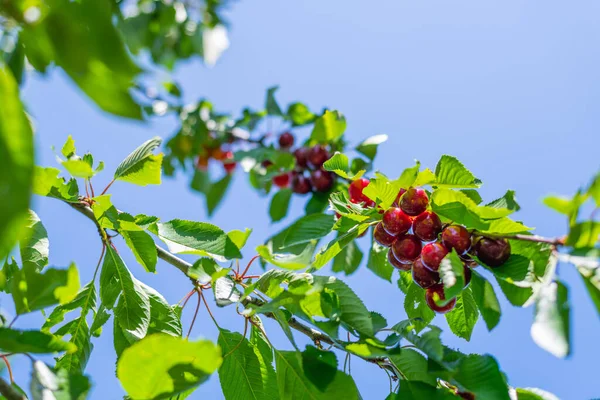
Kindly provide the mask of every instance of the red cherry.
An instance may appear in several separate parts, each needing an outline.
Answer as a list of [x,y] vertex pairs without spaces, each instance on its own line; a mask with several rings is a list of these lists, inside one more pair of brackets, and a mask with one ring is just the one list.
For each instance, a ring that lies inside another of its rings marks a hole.
[[455,307],[456,302],[456,298],[451,299],[449,302],[441,306],[437,304],[434,299],[434,294],[438,295],[441,302],[445,302],[445,296],[444,292],[443,285],[439,284],[431,287],[427,289],[425,294],[426,302],[430,309],[438,313],[443,314],[451,310]]
[[366,207],[373,207],[376,203],[363,194],[364,187],[368,186],[370,181],[365,178],[359,178],[351,183],[348,188],[349,197],[352,203],[359,203],[364,202]]
[[308,149],[304,147],[300,147],[294,151],[294,155],[296,159],[296,166],[302,168],[306,168],[307,166],[307,162],[308,154],[309,150]]
[[448,254],[448,250],[444,246],[438,242],[435,242],[424,245],[421,252],[421,257],[424,265],[431,270],[438,272],[440,264],[444,257]]
[[392,247],[393,252],[395,256],[399,261],[404,262],[410,262],[416,259],[420,254],[422,245],[416,236],[412,235],[404,235],[397,238]]
[[413,262],[412,269],[412,274],[413,280],[416,284],[425,289],[430,287],[440,282],[440,277],[438,273],[431,270],[424,265],[423,264],[421,258],[419,258]]
[[331,172],[320,170],[316,170],[311,173],[310,180],[315,191],[320,192],[325,192],[330,191],[334,184],[334,176]]
[[261,165],[265,168],[267,168],[273,165],[273,162],[269,160],[266,160],[262,161]]
[[464,265],[464,287],[466,288],[469,284],[471,280],[472,276],[472,272],[470,268],[466,265]]
[[393,253],[392,249],[391,248],[388,252],[387,257],[390,264],[394,267],[400,270],[407,271],[411,270],[411,264],[409,263],[403,263],[396,258]]
[[396,236],[407,233],[411,227],[412,223],[412,219],[401,210],[402,209],[392,207],[387,210],[383,215],[382,222],[383,226],[388,233],[392,235]]
[[235,170],[237,163],[234,161],[227,161],[222,163],[225,170],[228,174],[230,174]]
[[471,236],[467,229],[463,226],[459,225],[448,225],[442,232],[442,242],[447,249],[450,250],[454,248],[459,255],[466,253],[469,249],[471,245]]
[[287,149],[293,146],[295,139],[293,134],[289,132],[284,132],[279,136],[279,140],[278,140],[280,148],[285,149]]
[[316,169],[322,167],[323,163],[329,159],[330,157],[329,153],[325,147],[321,145],[316,145],[310,149],[308,153],[308,162]]
[[311,192],[312,188],[310,181],[305,177],[301,174],[297,174],[293,177],[292,184],[292,189],[294,193],[301,194],[306,194],[310,192]]
[[435,213],[426,211],[414,218],[413,224],[413,231],[416,236],[423,241],[432,241],[436,239],[439,234],[442,230],[442,224],[440,219]]
[[474,252],[478,258],[490,267],[498,267],[505,263],[511,255],[511,246],[507,239],[496,239],[483,237],[476,241],[474,248]]
[[395,207],[399,207],[400,201],[401,196],[407,191],[405,190],[407,189],[401,188],[394,202],[393,201],[393,206]]
[[284,174],[277,175],[272,178],[273,183],[280,188],[285,188],[289,186],[290,182],[290,174],[288,173],[282,173]]
[[387,247],[389,247],[395,242],[396,238],[395,236],[391,235],[385,231],[381,222],[379,222],[375,227],[373,233],[374,239],[381,245]]
[[429,201],[427,194],[424,189],[416,188],[410,188],[401,196],[400,203],[400,208],[407,214],[411,216],[415,216],[420,214],[426,210]]

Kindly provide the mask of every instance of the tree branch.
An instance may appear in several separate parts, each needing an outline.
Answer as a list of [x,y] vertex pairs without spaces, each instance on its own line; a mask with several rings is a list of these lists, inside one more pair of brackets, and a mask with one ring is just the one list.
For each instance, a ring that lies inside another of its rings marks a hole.
[[26,400],[26,397],[20,393],[10,385],[7,381],[2,378],[0,378],[0,394],[1,394],[8,400]]
[[515,240],[543,243],[549,244],[555,246],[561,246],[565,245],[566,237],[556,238],[548,238],[536,235],[525,235],[521,234],[509,235],[503,235],[487,234],[488,233],[480,235],[493,238],[501,238]]

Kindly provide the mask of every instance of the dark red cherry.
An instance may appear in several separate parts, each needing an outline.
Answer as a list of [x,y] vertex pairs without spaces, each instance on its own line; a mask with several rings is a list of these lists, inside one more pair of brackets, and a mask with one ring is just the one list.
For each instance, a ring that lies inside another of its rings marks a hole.
[[392,250],[391,248],[388,252],[387,257],[391,265],[400,270],[407,271],[411,270],[411,263],[403,263],[398,260],[394,255]]
[[269,160],[266,160],[262,161],[261,165],[265,168],[267,168],[273,165],[273,162]]
[[305,177],[301,174],[297,174],[293,176],[292,185],[292,189],[294,193],[301,194],[306,194],[310,192],[311,192],[312,188],[310,181]]
[[330,157],[329,153],[325,147],[320,145],[315,145],[309,150],[308,157],[308,161],[311,166],[316,169],[321,167],[325,161],[327,161]]
[[428,268],[433,271],[438,271],[441,262],[443,258],[447,255],[448,251],[443,245],[438,242],[435,242],[424,245],[421,252],[421,257],[424,265]]
[[476,400],[475,394],[474,394],[470,392],[461,391],[457,391],[456,394],[461,398],[467,400]]
[[405,190],[407,189],[401,188],[394,202],[393,201],[393,206],[395,207],[399,207],[400,201],[401,196],[407,191]]
[[423,241],[431,241],[436,240],[439,234],[442,230],[442,224],[440,219],[435,213],[426,211],[416,216],[413,222],[413,232],[417,237]]
[[412,223],[412,219],[407,215],[399,208],[392,207],[387,210],[383,215],[382,222],[383,226],[388,233],[395,236],[401,235],[407,233],[411,227]]
[[363,190],[368,185],[370,181],[365,178],[359,178],[351,183],[348,188],[349,197],[351,202],[355,203],[359,203],[364,202],[366,207],[371,207],[375,205],[374,201],[373,201],[363,194]]
[[396,238],[395,236],[391,235],[385,231],[381,222],[379,222],[375,227],[373,233],[374,239],[381,245],[387,247],[389,247],[395,242]]
[[440,277],[438,273],[431,270],[424,265],[423,264],[421,258],[419,258],[413,262],[412,269],[412,274],[413,280],[416,284],[425,289],[433,286],[440,282]]
[[471,245],[471,236],[467,229],[463,226],[459,225],[448,225],[442,232],[442,242],[447,249],[450,250],[454,248],[459,255],[461,255],[468,251]]
[[289,132],[284,132],[279,136],[279,140],[278,140],[280,148],[285,149],[287,149],[293,146],[294,142],[294,135]]
[[426,210],[429,201],[427,194],[424,189],[416,188],[410,188],[401,196],[400,201],[400,208],[407,214],[411,216],[416,216],[420,214]]
[[301,168],[305,168],[307,167],[308,157],[308,152],[309,152],[308,148],[304,147],[300,147],[294,151],[294,155],[296,159],[296,166]]
[[451,299],[447,304],[441,305],[436,304],[434,298],[434,294],[437,294],[441,302],[445,302],[445,297],[443,285],[439,284],[431,287],[427,289],[425,294],[426,302],[430,309],[438,313],[443,314],[451,310],[455,307],[456,302],[456,298]]
[[511,246],[507,239],[498,239],[483,237],[475,242],[474,252],[477,257],[487,265],[491,267],[498,267],[505,263],[511,255]]
[[471,280],[472,276],[472,272],[470,268],[466,265],[464,265],[464,287],[466,288],[469,284]]
[[289,186],[290,182],[290,174],[288,173],[282,173],[284,174],[277,175],[272,178],[273,183],[280,188],[285,188]]
[[397,238],[392,247],[393,252],[395,256],[399,261],[404,262],[410,262],[416,259],[420,255],[421,251],[422,245],[420,241],[416,236],[412,235],[402,235]]
[[333,186],[334,182],[334,177],[332,173],[327,171],[320,170],[316,170],[311,173],[310,181],[313,187],[317,192],[326,192],[330,190]]
[[230,174],[235,170],[236,166],[237,165],[235,161],[233,161],[234,156],[232,152],[228,151],[224,153],[223,158],[223,166],[226,172],[226,173]]

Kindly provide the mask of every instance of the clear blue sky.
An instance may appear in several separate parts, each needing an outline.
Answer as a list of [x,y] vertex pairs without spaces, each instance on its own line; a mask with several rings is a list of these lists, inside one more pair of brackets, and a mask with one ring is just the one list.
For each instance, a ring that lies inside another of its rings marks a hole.
[[[348,118],[347,139],[354,143],[372,134],[387,133],[391,138],[378,155],[377,166],[388,175],[398,174],[416,158],[431,168],[443,152],[459,157],[484,183],[482,193],[489,201],[509,188],[516,190],[523,209],[518,217],[544,235],[563,235],[566,224],[562,217],[543,207],[540,199],[547,193],[572,193],[598,170],[600,78],[600,4],[596,1],[453,1],[449,2],[395,1],[314,1],[294,2],[245,0],[234,4],[230,13],[232,47],[211,71],[195,60],[176,69],[189,101],[205,96],[214,102],[218,110],[235,112],[245,105],[261,106],[267,86],[280,84],[280,102],[302,100],[316,110],[326,105],[341,110]],[[480,320],[470,343],[444,333],[445,342],[465,352],[489,352],[497,358],[513,385],[545,388],[565,399],[587,399],[598,395],[598,338],[600,323],[578,275],[571,266],[562,266],[559,275],[569,284],[572,306],[573,355],[567,360],[559,360],[535,346],[529,334],[533,309],[516,309],[502,299],[503,315],[499,326],[490,334]],[[130,150],[152,136],[170,137],[176,125],[171,117],[144,124],[120,120],[99,112],[59,71],[44,78],[28,78],[24,98],[37,124],[37,160],[43,165],[56,165],[50,145],[61,146],[68,133],[73,135],[80,151],[93,150],[96,157],[105,161],[108,173],[96,179],[98,188],[108,181],[111,172]],[[34,204],[49,232],[52,264],[62,267],[75,260],[84,279],[90,279],[101,245],[92,224],[55,200],[35,198]],[[171,218],[207,220],[202,199],[187,189],[188,178],[180,176],[177,180],[165,179],[163,186],[142,188],[122,183],[113,185],[114,201],[120,209]],[[212,222],[226,229],[250,227],[255,229],[245,253],[247,260],[253,255],[253,247],[285,224],[271,225],[266,217],[267,201],[250,190],[246,177],[241,172]],[[364,300],[368,308],[382,312],[391,324],[404,319],[403,297],[396,285],[387,283],[363,268],[346,280]],[[107,327],[102,337],[97,340],[87,371],[95,381],[93,399],[118,399],[123,393],[115,377],[111,326]],[[189,290],[188,283],[171,267],[161,262],[156,275],[146,274],[124,250],[127,264],[137,277],[164,293],[173,304]],[[356,359],[351,370],[365,399],[381,399],[387,394],[388,382],[385,373]],[[216,339],[216,330],[203,310],[192,335]],[[222,398],[216,374],[191,398]],[[234,330],[244,325],[231,309],[217,312],[219,323]],[[30,379],[27,360],[14,359],[20,384]],[[275,325],[266,325],[271,337],[282,346],[288,346]],[[39,326],[39,318],[28,316],[19,320],[18,328]],[[439,317],[433,322],[448,331],[444,318]],[[189,326],[191,307],[184,315],[184,328]],[[293,203],[296,217],[302,209],[300,201]]]

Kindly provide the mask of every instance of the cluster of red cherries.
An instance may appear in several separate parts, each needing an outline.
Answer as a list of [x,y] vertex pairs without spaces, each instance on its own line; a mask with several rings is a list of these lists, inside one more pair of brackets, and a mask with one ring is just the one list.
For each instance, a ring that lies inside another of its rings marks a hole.
[[[445,313],[455,308],[456,298],[446,299],[439,273],[440,264],[446,255],[454,249],[464,263],[464,282],[466,287],[471,279],[471,268],[478,265],[471,256],[477,256],[482,262],[491,267],[496,267],[504,264],[511,254],[510,242],[502,238],[491,238],[472,234],[464,226],[456,224],[443,224],[437,214],[427,210],[429,202],[427,193],[422,188],[410,188],[407,190],[401,189],[393,205],[383,212],[382,221],[376,225],[373,232],[374,238],[381,246],[389,247],[388,260],[394,267],[404,271],[412,270],[413,281],[426,291],[426,303],[434,312]],[[373,207],[376,203],[363,194],[363,190],[369,183],[368,179],[362,178],[352,182],[349,187],[350,202],[361,203],[366,207]]]
[[234,155],[232,151],[223,149],[222,147],[204,147],[203,151],[198,157],[196,164],[197,169],[204,171],[208,170],[209,161],[212,159],[222,164],[224,169],[227,174],[231,174],[235,169],[237,164],[234,160]]
[[[336,175],[323,169],[323,165],[330,157],[330,153],[326,147],[322,145],[316,145],[311,147],[299,147],[293,151],[296,161],[296,166],[294,170],[277,175],[272,178],[273,184],[280,188],[286,188],[290,186],[293,192],[301,195],[313,192],[327,192],[331,190],[335,183]],[[283,132],[278,139],[279,149],[286,151],[291,151],[295,141],[294,135],[289,132]],[[267,167],[273,164],[269,161],[264,161],[263,166]]]

